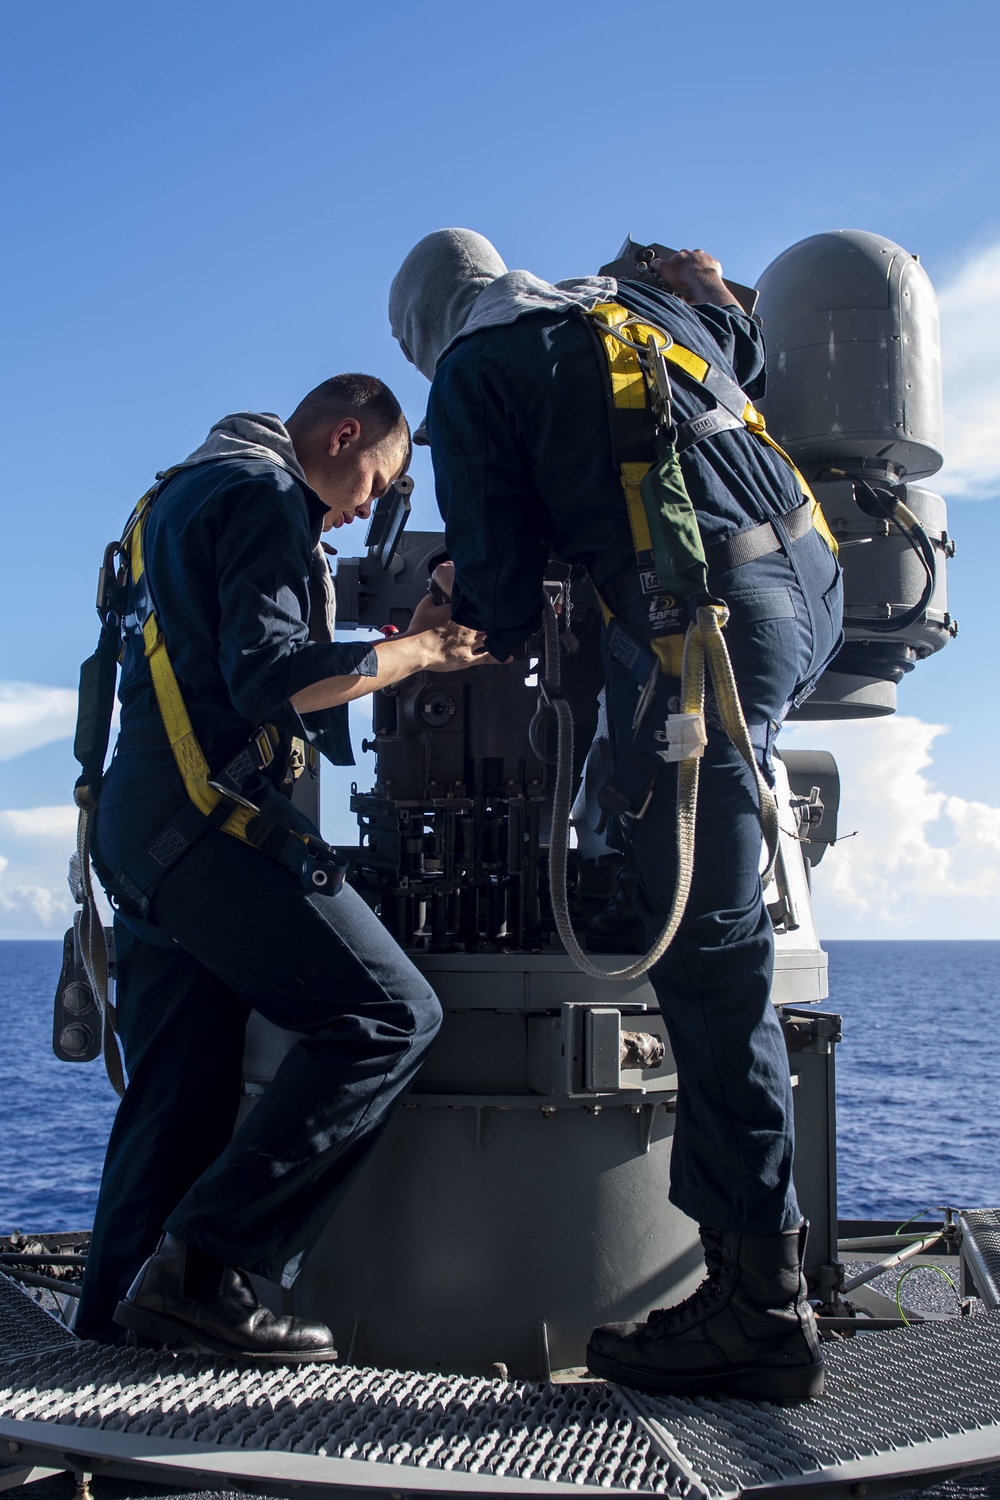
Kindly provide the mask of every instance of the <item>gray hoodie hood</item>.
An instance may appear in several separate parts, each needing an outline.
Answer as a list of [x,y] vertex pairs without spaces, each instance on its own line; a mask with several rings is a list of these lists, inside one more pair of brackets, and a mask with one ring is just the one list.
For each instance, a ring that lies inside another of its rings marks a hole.
[[246,460],[255,459],[276,463],[290,472],[302,484],[309,484],[296,456],[291,437],[278,417],[272,413],[239,412],[224,417],[211,428],[207,439],[176,467],[185,468],[212,461],[228,459]]
[[542,310],[563,311],[573,307],[590,308],[615,296],[618,282],[608,277],[587,277],[550,284],[524,270],[510,272],[491,243],[473,230],[443,229],[426,236],[410,251],[391,285],[389,303],[391,329],[405,356],[430,380],[440,361],[460,339],[486,328],[509,324],[528,314]]
[[[261,460],[275,464],[291,473],[297,481],[308,487],[308,481],[298,461],[290,435],[278,417],[272,413],[240,412],[226,416],[212,427],[206,440],[175,468],[183,469],[221,460]],[[309,638],[314,641],[328,642],[334,639],[336,608],[335,589],[324,549],[318,543],[313,553],[309,584],[310,598]]]

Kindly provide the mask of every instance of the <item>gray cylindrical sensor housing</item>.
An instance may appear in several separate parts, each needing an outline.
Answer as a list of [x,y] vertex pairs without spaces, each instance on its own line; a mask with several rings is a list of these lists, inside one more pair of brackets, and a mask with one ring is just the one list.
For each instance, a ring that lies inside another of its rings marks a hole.
[[810,476],[835,468],[851,474],[911,480],[934,473],[942,464],[942,407],[939,324],[935,290],[917,258],[887,238],[863,231],[840,230],[807,237],[777,257],[760,276],[758,310],[767,340],[767,395],[760,405],[772,434]]

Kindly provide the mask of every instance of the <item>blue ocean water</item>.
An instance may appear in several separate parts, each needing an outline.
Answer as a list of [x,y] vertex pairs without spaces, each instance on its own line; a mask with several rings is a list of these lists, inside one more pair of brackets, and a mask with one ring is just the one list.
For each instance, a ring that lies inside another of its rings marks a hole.
[[[830,1000],[821,1007],[842,1014],[844,1039],[837,1050],[840,1216],[905,1219],[935,1205],[997,1206],[1000,1196],[1000,942],[830,942]],[[0,1232],[87,1229],[92,1221],[105,1143],[117,1103],[99,1062],[88,1065],[59,1064],[50,1050],[52,998],[60,966],[61,945],[54,942],[1,942],[0,961]]]
[[821,1007],[843,1015],[843,1040],[837,1049],[838,1149],[838,1196],[841,1217],[907,1218],[926,1207],[945,1205],[967,1207],[1000,1205],[1000,942],[828,942],[831,999]]

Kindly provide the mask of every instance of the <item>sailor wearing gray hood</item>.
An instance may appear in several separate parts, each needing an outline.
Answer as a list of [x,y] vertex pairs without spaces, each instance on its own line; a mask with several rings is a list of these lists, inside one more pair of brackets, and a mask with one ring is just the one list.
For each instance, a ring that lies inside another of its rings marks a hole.
[[[658,586],[656,570],[640,562],[612,444],[607,360],[585,317],[597,304],[612,302],[666,334],[751,400],[763,390],[764,350],[760,331],[724,286],[718,262],[701,250],[652,263],[661,284],[590,277],[551,284],[525,271],[509,271],[492,244],[471,230],[445,229],[426,236],[406,257],[390,289],[391,327],[405,355],[432,381],[427,418],[438,502],[454,567],[453,619],[482,631],[494,655],[516,651],[539,626],[547,554],[584,568],[613,620],[604,637],[607,715],[615,767],[641,783],[634,811],[618,829],[634,909],[650,947],[665,927],[676,887],[677,766],[657,758],[653,731],[674,711],[680,683],[664,669],[656,680],[654,646],[676,601]],[[710,1278],[681,1308],[655,1312],[641,1326],[597,1328],[587,1353],[594,1373],[650,1389],[694,1394],[719,1391],[771,1400],[798,1400],[822,1389],[822,1363],[801,1269],[805,1230],[792,1182],[792,1103],[786,1050],[770,999],[774,938],[758,875],[761,844],[754,775],[710,712],[696,823],[694,875],[686,912],[674,941],[649,974],[666,1022],[680,1077],[669,1198],[700,1225]],[[680,453],[679,462],[709,560],[709,586],[730,604],[729,651],[752,740],[764,765],[789,702],[803,698],[839,643],[841,599],[838,564],[810,518],[792,469],[742,424],[704,421],[715,404],[699,381],[673,378],[673,420],[713,430]],[[657,681],[638,738],[636,662],[647,691]],[[729,543],[735,532],[770,540],[766,551]]]
[[[121,1342],[127,1329],[158,1344],[183,1344],[268,1365],[335,1358],[330,1329],[303,1319],[275,1317],[259,1304],[246,1274],[253,1272],[288,1288],[329,1214],[331,1201],[362,1163],[437,1032],[441,1013],[435,994],[350,886],[334,896],[306,886],[277,852],[292,834],[320,835],[282,794],[293,736],[309,738],[337,763],[351,763],[347,702],[420,671],[446,672],[489,662],[478,633],[455,626],[429,598],[417,611],[406,635],[376,644],[334,642],[332,582],[319,539],[359,518],[404,473],[410,458],[409,430],[393,393],[371,376],[336,376],[306,396],[285,424],[272,414],[241,412],[217,422],[205,443],[163,477],[141,529],[141,569],[132,564],[120,690],[122,723],[114,758],[100,791],[92,843],[95,867],[116,906],[117,1022],[128,1080],[109,1143],[76,1328],[81,1337]],[[252,1007],[278,1026],[301,1034],[264,1097],[237,1131],[245,1025]],[[206,815],[188,788],[192,733],[214,787],[240,763],[249,766],[233,803],[257,813],[240,836]],[[168,733],[143,627],[151,619],[160,627],[190,727],[178,753]],[[271,726],[269,759],[258,751],[261,725]],[[129,874],[157,866],[151,884]]]

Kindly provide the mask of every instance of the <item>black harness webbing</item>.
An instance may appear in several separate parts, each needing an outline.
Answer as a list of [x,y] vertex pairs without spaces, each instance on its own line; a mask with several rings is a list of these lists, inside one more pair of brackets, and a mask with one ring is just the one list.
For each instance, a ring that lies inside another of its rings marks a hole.
[[[719,573],[739,568],[766,555],[784,549],[784,542],[770,521],[734,532],[721,540],[706,547],[706,557],[711,573]],[[814,528],[811,503],[805,500],[801,505],[780,517],[790,541],[794,543]]]

